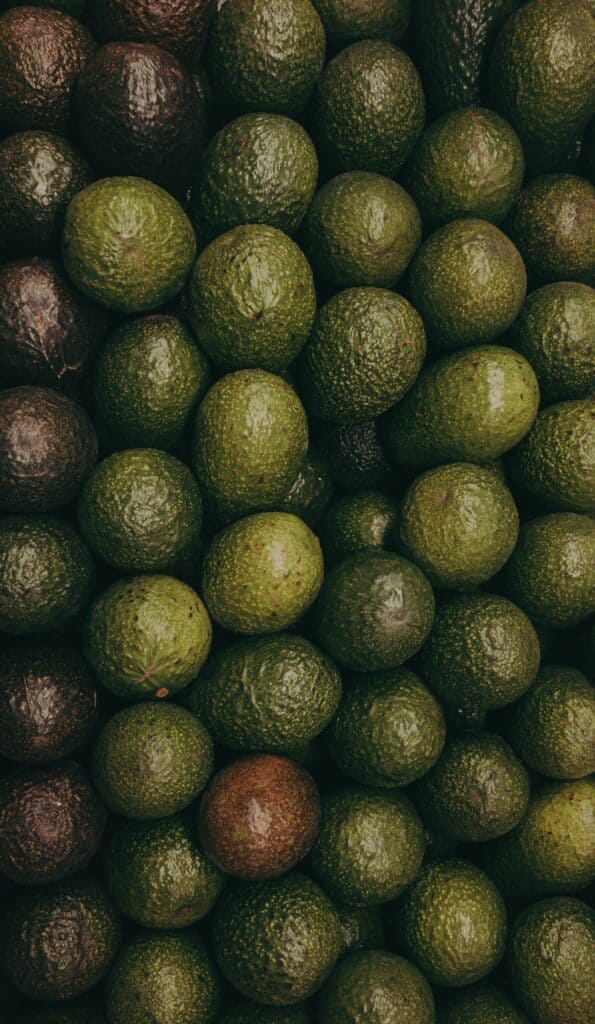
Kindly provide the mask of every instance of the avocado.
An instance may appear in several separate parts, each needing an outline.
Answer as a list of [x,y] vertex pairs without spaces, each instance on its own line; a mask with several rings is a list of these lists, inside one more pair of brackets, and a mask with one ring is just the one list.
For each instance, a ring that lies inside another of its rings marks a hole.
[[341,678],[331,660],[303,636],[281,633],[275,636],[236,641],[213,653],[196,681],[189,686],[182,696],[183,702],[199,717],[216,741],[226,748],[247,752],[263,750],[272,753],[287,753],[308,743],[323,731],[335,714],[341,694]]
[[196,173],[192,195],[192,217],[199,242],[208,241],[238,225],[249,224],[265,224],[292,235],[302,221],[312,199],[318,179],[318,157],[311,139],[298,122],[281,115],[261,112],[245,114],[223,126],[209,142]]
[[221,1002],[221,985],[203,940],[197,935],[186,933],[142,931],[133,935],[122,948],[107,978],[105,993],[105,1008],[110,1024],[147,1024],[151,1021],[158,1021],[162,1024],[213,1024]]
[[344,954],[365,950],[383,949],[386,945],[386,936],[381,907],[354,907],[346,905],[338,905],[336,908],[340,918],[344,942]]
[[16,385],[26,384],[46,386],[61,390],[70,390],[88,372],[106,327],[105,314],[73,289],[58,264],[45,259],[34,258],[11,261],[0,266],[0,373],[4,382]]
[[535,374],[526,359],[511,349],[497,345],[479,345],[445,355],[425,367],[408,395],[392,409],[386,418],[384,426],[387,450],[391,458],[399,464],[423,467],[456,461],[488,462],[499,457],[520,441],[530,428],[537,414],[539,403],[539,390]]
[[577,899],[559,898],[542,900],[529,906],[513,921],[508,950],[508,968],[515,994],[525,1009],[538,1024],[584,1024],[592,1014],[592,985],[586,981],[592,977],[593,965],[592,949],[595,938],[595,916],[589,906]]
[[338,49],[363,39],[384,39],[391,42],[397,41],[407,29],[411,13],[411,0],[378,0],[373,5],[361,0],[313,0],[314,5],[323,23],[328,42]]
[[417,477],[405,494],[399,509],[398,541],[403,553],[422,569],[432,584],[445,589],[457,589],[483,583],[495,575],[507,561],[516,543],[519,530],[519,518],[512,495],[504,483],[488,468],[470,463],[454,463],[429,470]]
[[195,256],[196,242],[192,225],[181,207],[171,195],[152,182],[136,177],[109,177],[94,183],[76,195],[67,208],[62,240],[62,256],[66,270],[74,285],[89,298],[101,305],[120,313],[132,313],[150,310],[174,298],[182,288]]
[[393,478],[393,471],[390,466],[382,445],[378,420],[369,420],[362,423],[339,424],[320,422],[316,425],[316,441],[329,464],[333,481],[338,486],[348,491],[366,488],[383,488],[391,485]]
[[554,402],[587,397],[595,391],[595,371],[592,340],[595,335],[595,291],[585,284],[562,281],[544,286],[531,292],[506,337],[507,343],[526,357],[535,371],[544,403]]
[[529,1024],[529,1020],[504,990],[494,985],[481,983],[475,986],[467,987],[463,991],[454,993],[447,1000],[438,1019],[440,1024]]
[[177,195],[183,195],[189,186],[203,141],[204,115],[191,72],[175,57],[159,46],[138,42],[112,42],[98,49],[78,79],[75,96],[77,126],[82,148],[101,175],[135,175],[153,181]]
[[94,426],[84,409],[65,396],[47,388],[25,386],[0,392],[0,510],[10,512],[35,512],[52,511],[66,504],[75,496],[97,459],[98,444]]
[[278,1007],[267,1007],[236,996],[233,1000],[223,1011],[218,1019],[218,1024],[311,1024],[311,1018],[306,1007],[301,1005]]
[[510,124],[492,110],[475,106],[466,106],[446,113],[432,122],[423,133],[414,149],[405,171],[407,185],[418,206],[425,225],[436,228],[453,220],[468,217],[481,219],[497,225],[506,217],[523,184],[525,161],[520,141]]
[[512,725],[512,741],[517,752],[531,769],[547,777],[558,779],[576,779],[595,773],[595,692],[591,683],[583,673],[572,667],[549,665],[541,669],[534,685],[514,707]]
[[104,866],[107,888],[117,908],[127,917],[146,928],[184,928],[194,924],[205,916],[212,908],[222,892],[225,882],[223,875],[207,858],[195,838],[188,822],[181,816],[176,815],[156,821],[144,822],[129,821],[120,823],[110,838],[106,853]]
[[273,371],[284,370],[301,350],[311,329],[316,309],[316,297],[311,269],[303,253],[289,237],[276,228],[263,224],[243,224],[218,237],[202,251],[191,273],[188,288],[189,313],[192,325],[206,353],[216,365],[225,369],[260,368]]
[[501,895],[485,873],[470,862],[456,858],[429,863],[399,903],[394,925],[399,946],[423,972],[432,984],[448,988],[465,986],[484,977],[496,967],[504,955],[507,930],[506,910]]
[[454,348],[492,341],[501,336],[517,317],[526,296],[527,280],[524,264],[520,254],[508,237],[493,224],[475,217],[452,221],[437,229],[419,249],[410,267],[408,282],[411,299],[423,318],[430,340],[439,348]]
[[341,770],[356,781],[375,787],[403,787],[426,773],[436,761],[444,747],[445,729],[443,713],[437,701],[416,675],[407,668],[398,668],[382,672],[351,677],[329,731],[328,738],[331,755]]
[[380,792],[360,786],[344,785],[322,796],[322,815],[319,833],[308,860],[310,870],[319,883],[332,898],[343,904],[359,906],[373,906],[393,900],[409,887],[419,872],[424,854],[424,830],[416,811],[407,797],[400,793]]
[[89,551],[79,535],[68,522],[52,516],[40,515],[33,516],[13,515],[0,518],[0,632],[14,635],[51,632],[67,624],[80,612],[90,599],[94,583],[94,565]]
[[0,248],[3,253],[9,255],[52,254],[59,241],[64,213],[70,201],[76,193],[91,183],[93,174],[90,166],[77,149],[66,140],[55,134],[43,131],[26,131],[9,136],[0,143],[0,225],[3,236]]
[[595,521],[588,516],[571,513],[552,513],[528,521],[521,528],[518,543],[506,568],[505,581],[508,595],[538,624],[558,629],[583,623],[595,610],[595,582],[592,571],[595,558]]
[[370,490],[361,490],[353,494],[345,495],[339,498],[326,510],[319,524],[318,531],[325,559],[327,565],[355,552],[379,548],[390,548],[394,541],[394,532],[398,516],[398,505],[391,497],[380,491]]
[[0,870],[13,881],[21,884],[36,885],[59,881],[82,870],[97,853],[102,840],[107,814],[91,786],[85,771],[75,762],[67,761],[56,765],[31,768],[20,768],[4,776],[0,782]]
[[93,775],[97,789],[110,810],[132,819],[146,821],[168,816],[185,808],[204,787],[212,771],[213,757],[213,744],[208,734],[197,718],[188,711],[173,704],[155,704],[147,702],[127,707],[113,715],[102,729],[93,750]]
[[503,596],[485,593],[454,596],[438,607],[432,631],[420,658],[420,673],[440,699],[451,707],[490,710],[503,707],[515,701],[525,693],[535,680],[540,663],[540,648],[538,636],[530,620],[520,608]]
[[363,171],[351,171],[331,179],[320,188],[308,210],[302,230],[302,242],[315,272],[334,287],[370,286],[393,288],[401,278],[421,240],[422,228],[419,212],[411,197],[399,184],[381,175]]
[[284,1006],[299,1002],[315,993],[330,974],[342,952],[342,934],[339,918],[330,900],[314,882],[299,872],[293,871],[279,878],[260,882],[233,882],[227,889],[214,910],[212,932],[213,951],[217,962],[225,978],[243,995],[265,1005]]
[[0,126],[9,131],[36,129],[64,133],[71,126],[73,95],[76,80],[93,55],[95,43],[87,29],[78,21],[63,12],[42,7],[13,7],[0,17]]
[[91,27],[94,36],[103,41],[126,39],[156,44],[173,54],[181,60],[190,61],[200,54],[217,0],[159,0],[155,3],[139,3],[135,0],[93,0],[89,10]]
[[331,499],[333,490],[333,485],[330,466],[327,460],[318,449],[313,447],[308,450],[296,477],[281,503],[279,510],[292,513],[305,521],[312,529],[316,527]]
[[121,932],[119,920],[101,885],[92,878],[57,884],[47,888],[29,890],[10,906],[4,915],[1,938],[3,967],[10,982],[21,992],[31,998],[53,1003],[72,998],[88,991],[104,976],[118,949]]
[[309,773],[289,758],[268,754],[255,754],[235,760],[216,774],[202,796],[198,814],[198,833],[207,856],[225,873],[245,880],[262,881],[286,873],[305,857],[313,845],[320,824],[320,799],[316,783]]
[[323,560],[318,539],[298,517],[288,513],[260,513],[243,518],[214,537],[203,561],[202,592],[211,616],[223,627],[233,632],[249,635],[282,631],[299,619],[314,601],[321,587],[323,576]]
[[419,74],[408,55],[401,49],[383,40],[367,39],[352,44],[339,52],[325,67],[316,87],[311,110],[312,129],[321,162],[328,174],[361,169],[394,178],[409,156],[424,126],[425,116],[425,99]]
[[231,5],[220,4],[210,36],[207,51],[209,74],[216,94],[222,103],[238,111],[271,112],[293,116],[300,114],[309,100],[324,63],[325,53],[325,35],[323,26],[310,0],[295,0],[289,5],[283,0],[236,0]]
[[519,134],[532,173],[556,169],[583,133],[595,107],[594,71],[595,29],[593,14],[585,0],[532,0],[523,4],[505,23],[498,35],[491,54],[490,75],[491,96],[496,109],[510,120]]
[[118,695],[129,700],[143,700],[149,697],[162,699],[184,688],[198,673],[209,653],[212,632],[210,620],[202,600],[191,587],[177,579],[164,575],[145,575],[116,581],[96,599],[87,616],[83,640],[85,654],[103,685]]
[[347,1019],[354,1024],[434,1024],[435,1018],[434,1001],[430,987],[421,972],[412,964],[396,954],[381,950],[355,952],[343,959],[326,984],[320,996],[318,1019],[321,1024],[343,1024]]

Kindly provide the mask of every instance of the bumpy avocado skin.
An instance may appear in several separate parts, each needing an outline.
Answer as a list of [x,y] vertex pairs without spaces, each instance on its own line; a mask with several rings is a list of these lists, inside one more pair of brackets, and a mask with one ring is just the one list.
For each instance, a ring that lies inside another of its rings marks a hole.
[[320,1000],[320,1024],[339,1024],[347,1018],[355,1024],[433,1024],[435,1017],[434,1001],[430,987],[420,971],[411,963],[398,955],[383,950],[354,953],[343,960],[323,990]]
[[383,492],[374,490],[363,490],[352,494],[344,495],[331,505],[324,514],[319,524],[318,531],[326,562],[330,564],[351,553],[376,548],[390,549],[394,543],[394,532],[398,517],[398,506],[395,500]]
[[[208,27],[215,12],[216,0],[167,0],[167,4],[155,3],[150,0],[94,0],[89,5],[90,24],[94,37],[103,41],[127,39],[156,44],[184,61],[196,60],[200,56]],[[66,2],[80,3],[80,0],[66,0]]]
[[329,42],[338,49],[362,39],[384,39],[394,43],[407,29],[411,14],[411,0],[377,0],[373,5],[364,0],[313,0],[314,5],[320,16]]
[[518,1006],[504,990],[494,985],[480,983],[478,985],[465,988],[462,992],[452,994],[443,1006],[439,1018],[439,1024],[529,1024],[528,1019]]
[[534,685],[515,707],[512,725],[512,741],[518,753],[529,767],[548,778],[570,779],[583,777],[595,773],[595,692],[591,683],[583,673],[572,667],[548,665],[541,669]]

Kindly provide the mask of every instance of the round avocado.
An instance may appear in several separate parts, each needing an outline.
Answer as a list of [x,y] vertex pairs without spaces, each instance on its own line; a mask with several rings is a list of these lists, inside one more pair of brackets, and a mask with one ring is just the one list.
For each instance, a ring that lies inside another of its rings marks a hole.
[[213,744],[208,734],[197,718],[188,711],[173,704],[142,703],[125,708],[113,715],[102,729],[93,750],[93,777],[99,793],[109,809],[128,818],[145,821],[172,815],[187,806],[204,787],[212,771],[213,759]]
[[192,225],[181,207],[171,195],[152,182],[136,177],[109,177],[94,183],[76,195],[67,208],[62,239],[62,256],[67,273],[76,287],[85,295],[99,304],[120,313],[132,313],[150,310],[167,302],[180,292],[195,257],[196,242]]
[[351,677],[329,731],[329,747],[333,758],[343,772],[358,782],[377,787],[403,787],[421,777],[434,765],[444,746],[445,734],[444,716],[437,701],[416,675],[407,669],[398,668],[380,673]]
[[357,490],[365,488],[389,488],[393,481],[393,474],[381,442],[379,426],[377,420],[369,420],[362,423],[337,424],[322,422],[316,425],[318,445],[328,462],[334,483],[346,490]]
[[320,522],[318,532],[325,558],[325,563],[329,564],[355,552],[390,547],[394,538],[394,531],[398,516],[398,505],[392,498],[380,491],[362,490],[356,493],[342,496],[327,509]]
[[411,12],[411,0],[377,0],[372,5],[365,0],[312,0],[323,23],[328,41],[338,49],[360,40],[379,38],[394,42],[399,39],[407,29]]
[[316,273],[335,287],[370,286],[393,288],[403,275],[421,241],[422,229],[420,214],[410,195],[398,184],[387,177],[364,171],[352,171],[335,177],[320,188],[309,208],[303,225],[302,240],[307,255]]
[[87,616],[83,641],[85,654],[103,685],[114,693],[129,700],[143,700],[149,697],[162,699],[184,688],[198,673],[209,653],[212,631],[210,620],[202,600],[190,586],[172,577],[164,575],[145,575],[116,581],[96,599]]
[[311,1024],[311,1018],[306,1007],[299,1005],[279,1007],[267,1007],[236,996],[230,1005],[226,1007],[218,1019],[218,1024]]
[[169,0],[165,3],[141,2],[137,0],[93,0],[89,12],[91,27],[94,37],[105,41],[127,39],[156,44],[184,61],[195,59],[201,53],[210,21],[216,6],[215,0]]
[[340,905],[336,908],[339,916],[343,933],[345,954],[365,950],[383,949],[386,945],[386,939],[384,923],[381,907],[356,907],[344,905]]
[[530,1024],[525,1015],[504,990],[494,985],[481,984],[469,987],[451,995],[443,1006],[438,1018],[440,1024]]
[[313,134],[323,166],[331,173],[356,170],[362,170],[394,177],[408,158],[424,126],[425,102],[421,79],[409,56],[402,50],[383,40],[367,39],[343,48],[326,66],[317,84],[311,111]]
[[412,964],[396,954],[381,950],[356,952],[343,959],[324,987],[320,997],[318,1019],[321,1024],[343,1024],[347,1019],[354,1024],[434,1024],[435,1018],[434,1001],[430,987],[421,972]]
[[421,369],[426,352],[426,337],[423,323],[419,315],[406,299],[386,288],[349,288],[336,294],[318,311],[310,338],[304,349],[301,360],[301,382],[305,405],[318,418],[344,424],[362,423],[384,412],[401,399],[413,384]]
[[298,517],[288,513],[262,513],[245,517],[215,536],[206,554],[203,565],[202,590],[206,604],[213,618],[227,630],[246,635],[281,631],[296,622],[313,603],[321,587],[323,576],[323,560],[318,539]]
[[315,448],[310,448],[293,483],[287,492],[281,504],[280,510],[292,513],[302,519],[312,528],[316,527],[332,497],[333,485],[330,466],[327,459]]
[[411,265],[408,282],[412,302],[421,314],[430,339],[439,348],[456,348],[496,340],[511,325],[520,311],[526,295],[527,282],[525,268],[520,254],[508,237],[493,224],[475,217],[452,221],[437,229],[419,249]]
[[541,668],[534,685],[516,705],[513,712],[512,738],[515,749],[529,767],[547,777],[559,779],[576,779],[595,773],[595,692],[591,683],[583,673],[574,668],[552,665]]
[[375,549],[347,556],[326,573],[315,611],[315,626],[320,644],[341,666],[358,671],[373,671],[392,668],[405,662],[419,650],[427,638],[434,618],[435,601],[431,586],[421,571],[410,562],[398,555]]

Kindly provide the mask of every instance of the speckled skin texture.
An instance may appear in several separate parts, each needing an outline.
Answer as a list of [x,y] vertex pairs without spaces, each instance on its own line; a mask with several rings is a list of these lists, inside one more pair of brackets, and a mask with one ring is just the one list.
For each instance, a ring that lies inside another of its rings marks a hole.
[[378,422],[374,419],[358,424],[343,424],[317,423],[317,442],[328,461],[334,483],[348,491],[363,488],[384,487],[390,484],[393,474],[381,442]]
[[534,682],[539,665],[540,649],[537,634],[530,620],[520,608],[502,596],[480,593],[453,597],[438,608],[433,628],[421,658],[422,674],[439,698],[450,706],[476,708],[488,710],[502,707],[517,700]]
[[29,885],[44,884],[59,881],[84,869],[98,850],[102,840],[107,814],[91,786],[86,773],[78,764],[68,761],[60,764],[39,768],[20,768],[4,776],[0,785],[0,871],[14,882]]
[[389,43],[379,40],[363,40],[342,50],[325,68],[316,89],[312,111],[314,134],[321,160],[330,171],[337,172],[362,169],[393,177],[406,161],[423,128],[425,119],[425,101],[419,74],[405,52]]
[[539,389],[535,375],[527,359],[507,347],[492,345],[470,347],[444,356],[424,368],[410,392],[390,413],[385,423],[385,435],[389,454],[397,463],[422,467],[448,462],[486,462],[497,458],[518,443],[530,428],[536,416],[539,404]]
[[549,665],[542,668],[533,687],[515,707],[512,725],[512,742],[517,752],[529,767],[547,777],[563,779],[579,778],[595,773],[595,689],[583,672],[571,667]]
[[0,269],[0,371],[5,382],[11,384],[34,384],[50,386],[57,389],[67,389],[87,372],[105,330],[105,314],[92,305],[73,289],[57,263],[44,259],[35,258],[7,262]]
[[98,597],[89,612],[85,625],[84,644],[85,654],[104,686],[129,700],[151,697],[162,699],[183,688],[195,677],[208,656],[212,633],[210,620],[202,601],[192,588],[179,580],[165,575],[145,575],[117,581]]
[[183,60],[198,60],[208,27],[216,7],[216,0],[94,0],[90,5],[92,32],[100,40],[125,39],[156,44]]
[[279,878],[258,883],[236,882],[229,886],[214,911],[212,939],[215,958],[225,978],[244,995],[267,1005],[289,1005],[310,997],[319,989],[334,967],[342,951],[342,937],[340,921],[330,900],[315,883],[295,870]]
[[76,494],[85,478],[97,460],[98,444],[94,427],[86,411],[68,398],[50,389],[38,387],[22,387],[3,391],[0,397],[0,509],[5,512],[33,512],[52,511],[68,503]]
[[328,40],[339,49],[359,40],[380,38],[394,43],[403,34],[408,25],[411,12],[411,0],[377,0],[371,5],[368,0],[312,0],[322,20]]
[[377,548],[386,548],[391,546],[393,541],[393,531],[397,522],[398,508],[396,501],[381,491],[367,490],[358,493],[345,495],[337,499],[325,512],[318,527],[318,533],[327,565],[353,552]]
[[318,1019],[321,1024],[341,1024],[348,1020],[353,1024],[435,1024],[434,1002],[431,990],[421,972],[412,964],[398,955],[384,951],[355,952],[343,960],[323,990],[320,998]]
[[214,619],[226,629],[246,635],[281,631],[299,619],[314,601],[322,584],[323,572],[323,559],[318,539],[298,517],[288,513],[261,513],[245,517],[214,537],[203,563],[202,589],[207,606]]
[[504,955],[507,929],[506,910],[501,896],[486,874],[474,865],[460,858],[429,863],[401,901],[395,921],[398,942],[404,953],[416,963],[430,982],[447,988],[464,986],[484,977],[496,967]]
[[224,1010],[218,1019],[218,1024],[311,1024],[311,1018],[306,1006],[267,1007],[242,998],[238,996],[233,998],[230,1004]]
[[65,132],[71,123],[73,92],[76,80],[91,58],[95,48],[95,43],[88,31],[80,22],[61,12],[35,7],[15,7],[0,17],[0,123],[9,131],[39,128],[60,133]]
[[197,718],[185,709],[172,704],[143,703],[126,708],[114,715],[100,733],[93,754],[93,776],[100,795],[111,810],[130,819],[146,821],[168,816],[185,808],[204,787],[212,771],[213,759],[213,743]]
[[531,1024],[520,1008],[505,991],[494,985],[480,983],[479,985],[469,987],[465,991],[453,993],[447,1000],[438,1019],[440,1024]]
[[12,984],[21,992],[32,998],[50,1002],[57,1002],[78,996],[94,986],[106,973],[120,943],[120,926],[118,918],[101,885],[92,879],[58,884],[48,889],[32,890],[5,914],[2,931],[2,952],[5,971]]
[[380,793],[371,789],[348,785],[323,796],[320,831],[309,858],[309,866],[314,876],[335,901],[357,906],[375,906],[395,899],[413,882],[420,869],[424,853],[424,834],[423,827],[415,809],[406,796],[399,793]]

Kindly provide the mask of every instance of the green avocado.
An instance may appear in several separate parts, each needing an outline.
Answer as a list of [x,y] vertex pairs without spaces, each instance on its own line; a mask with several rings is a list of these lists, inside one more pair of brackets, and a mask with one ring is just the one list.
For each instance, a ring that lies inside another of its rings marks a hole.
[[412,964],[396,954],[382,950],[356,952],[343,959],[321,992],[319,1003],[319,1024],[341,1024],[348,1020],[352,1024],[434,1024],[435,1018],[434,1001],[430,987],[421,972]]
[[372,4],[364,0],[313,0],[314,5],[323,23],[328,41],[336,48],[340,49],[356,41],[376,38],[394,42],[406,31],[411,15],[411,0],[376,0]]
[[494,985],[480,983],[479,985],[468,987],[451,995],[443,1006],[438,1018],[439,1024],[531,1024],[525,1015],[504,990]]
[[318,527],[318,533],[327,565],[355,552],[379,548],[390,548],[394,542],[394,532],[398,517],[398,506],[395,500],[381,491],[369,490],[361,490],[353,494],[344,495],[331,505],[323,515]]
[[513,709],[512,740],[517,752],[531,769],[547,777],[561,779],[576,779],[595,773],[595,691],[592,684],[582,672],[572,667],[549,665],[542,668],[535,683]]

